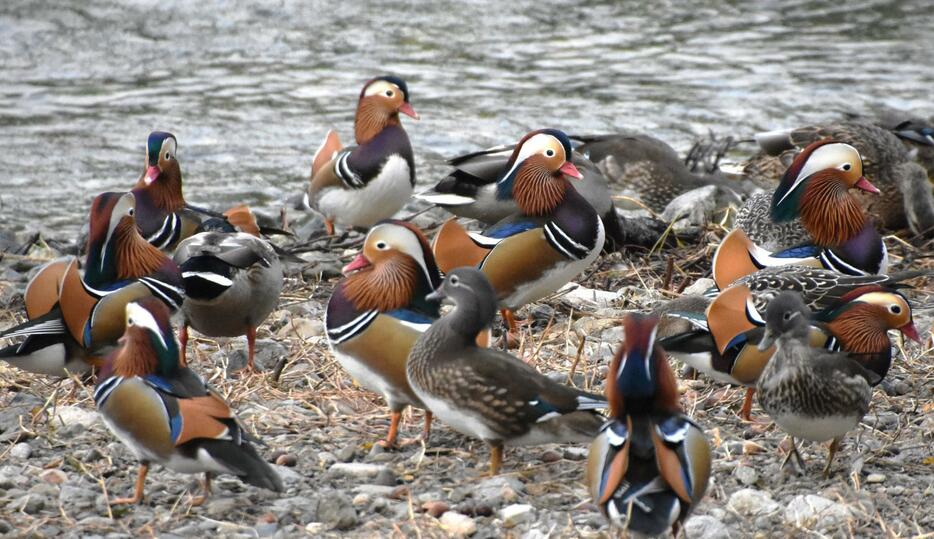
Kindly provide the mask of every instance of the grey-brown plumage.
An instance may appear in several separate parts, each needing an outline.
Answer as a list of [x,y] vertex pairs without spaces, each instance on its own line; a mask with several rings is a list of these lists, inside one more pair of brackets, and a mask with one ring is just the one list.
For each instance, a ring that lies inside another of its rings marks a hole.
[[812,242],[811,236],[803,226],[799,216],[787,222],[773,222],[771,215],[771,209],[773,193],[770,191],[757,193],[750,197],[739,210],[734,220],[734,228],[742,229],[755,244],[769,251],[778,251],[793,246]]
[[450,298],[455,304],[454,310],[434,323],[417,341],[408,357],[407,374],[410,385],[422,402],[442,421],[464,434],[482,439],[493,447],[491,471],[496,474],[503,445],[532,445],[556,442],[586,442],[596,436],[603,418],[592,410],[606,407],[604,398],[553,381],[509,354],[495,350],[477,347],[474,340],[477,334],[492,323],[496,310],[495,292],[486,277],[475,268],[460,268],[451,272],[434,296]]
[[[833,457],[844,435],[855,427],[868,410],[871,394],[870,384],[878,382],[878,375],[866,369],[846,353],[836,353],[812,347],[808,344],[809,325],[809,311],[799,295],[792,292],[785,292],[776,297],[769,305],[766,314],[766,333],[759,345],[759,350],[765,350],[774,343],[776,350],[757,381],[757,389],[760,405],[778,425],[794,439],[799,438],[819,442],[833,440],[824,473],[829,475]],[[789,455],[794,454],[801,460],[795,447]]]

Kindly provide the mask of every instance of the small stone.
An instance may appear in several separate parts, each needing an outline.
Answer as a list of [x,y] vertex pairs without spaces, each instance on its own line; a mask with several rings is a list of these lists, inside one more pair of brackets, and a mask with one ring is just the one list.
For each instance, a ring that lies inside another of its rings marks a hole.
[[302,340],[308,340],[314,337],[321,337],[324,333],[324,324],[319,320],[313,320],[306,318],[294,318],[289,322],[276,335],[278,339],[283,339],[291,337],[296,337]]
[[441,515],[440,522],[442,528],[452,535],[458,537],[465,537],[473,535],[477,530],[477,526],[475,522],[471,517],[452,511],[448,511]]
[[327,451],[322,451],[317,454],[318,465],[324,468],[328,468],[338,460],[336,456],[332,453]]
[[486,503],[478,502],[466,502],[457,506],[456,511],[469,516],[484,517],[488,517],[493,515],[494,511],[492,506]]
[[886,475],[879,473],[870,473],[866,478],[865,482],[871,484],[883,483],[886,479]]
[[498,513],[503,522],[503,526],[507,528],[512,528],[523,523],[532,521],[534,518],[535,508],[527,504],[514,504],[505,507]]
[[341,462],[349,462],[353,461],[356,455],[357,451],[357,446],[353,444],[344,447],[339,451],[337,455],[337,459]]
[[275,460],[275,464],[280,466],[293,467],[297,465],[297,459],[294,455],[286,453],[278,456]]
[[746,486],[750,486],[755,484],[759,478],[757,471],[753,467],[745,465],[739,465],[734,469],[733,474],[740,483]]
[[209,501],[208,506],[206,510],[207,516],[216,519],[223,519],[228,516],[237,508],[237,501],[232,498],[225,498],[217,497]]
[[43,480],[51,484],[56,485],[60,485],[67,481],[68,477],[66,473],[59,469],[48,469],[50,470],[45,470],[38,476]]
[[27,494],[10,502],[7,507],[19,511],[29,514],[36,514],[47,506],[45,497],[32,494]]
[[549,449],[542,454],[541,457],[542,462],[547,463],[551,463],[559,461],[563,458],[563,454],[557,451]]
[[743,454],[748,455],[752,455],[761,453],[765,451],[765,448],[761,445],[757,443],[748,440],[743,442],[742,446],[742,450]]
[[364,493],[356,494],[352,500],[352,505],[355,507],[365,507],[369,505],[371,498],[368,494]]
[[100,421],[100,417],[96,412],[76,406],[68,405],[57,408],[56,413],[55,420],[60,422],[64,425],[79,424],[87,428]]
[[423,503],[422,510],[434,518],[438,518],[450,509],[450,508],[446,502],[438,500],[434,500]]
[[27,442],[21,442],[16,444],[10,449],[9,454],[11,457],[21,459],[27,459],[31,456],[32,452],[32,448]]
[[714,280],[710,278],[700,278],[685,289],[681,294],[686,296],[703,295],[708,290],[716,286],[716,284]]
[[721,521],[713,516],[703,515],[698,515],[688,519],[684,528],[686,536],[693,539],[730,539],[731,535],[726,525]]
[[275,465],[274,466],[275,471],[286,486],[300,484],[308,480],[307,478],[298,473],[293,469],[288,467]]
[[816,530],[827,530],[844,525],[853,515],[849,507],[818,495],[799,495],[792,499],[785,509],[784,516],[786,525]]
[[568,447],[564,449],[563,454],[565,459],[575,461],[581,461],[587,459],[588,454],[589,450],[587,447]]
[[334,492],[321,497],[318,504],[315,520],[326,523],[331,529],[342,530],[349,529],[357,524],[357,514],[350,499],[342,494]]
[[277,532],[278,526],[276,523],[263,523],[253,527],[257,537],[261,538],[270,537],[274,536]]
[[7,534],[12,532],[13,531],[13,527],[8,521],[0,519],[0,534]]
[[396,484],[396,475],[388,466],[368,463],[339,462],[332,465],[327,472],[328,477],[334,479],[349,479],[359,481],[364,481],[368,483],[391,486]]
[[769,493],[750,488],[746,488],[735,492],[730,496],[727,505],[730,509],[741,515],[749,517],[753,516],[768,515],[776,512],[780,509],[780,505],[774,501]]
[[381,497],[383,498],[390,497],[396,487],[383,485],[360,484],[354,487],[353,491],[360,494],[366,494],[372,498]]
[[475,487],[473,493],[473,498],[478,501],[495,507],[514,502],[518,499],[520,493],[524,492],[524,486],[520,480],[514,477],[498,476],[484,480]]

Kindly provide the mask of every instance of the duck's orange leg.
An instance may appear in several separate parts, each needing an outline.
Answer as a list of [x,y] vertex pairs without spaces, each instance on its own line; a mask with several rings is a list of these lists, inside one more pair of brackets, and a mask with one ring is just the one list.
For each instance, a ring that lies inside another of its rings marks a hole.
[[184,322],[180,325],[179,332],[179,341],[180,345],[179,360],[181,367],[187,367],[187,344],[189,336],[188,333],[188,324]]
[[507,348],[517,348],[519,344],[519,339],[518,326],[513,312],[508,309],[502,309],[501,313],[507,325],[507,333],[505,337]]
[[503,448],[502,444],[491,445],[490,466],[489,473],[490,471],[490,476],[496,476],[498,473],[502,464],[503,458]]
[[144,495],[144,485],[146,477],[148,473],[149,465],[148,463],[141,463],[139,469],[133,496],[128,498],[120,498],[110,501],[110,505],[137,504],[142,500]]
[[377,444],[385,448],[393,448],[396,444],[400,420],[401,422],[402,412],[393,410],[391,413],[391,420],[388,434],[384,440],[380,440]]
[[748,387],[745,394],[743,404],[740,413],[740,417],[745,421],[752,421],[751,415],[751,411],[753,403],[753,397],[756,391],[756,387]]

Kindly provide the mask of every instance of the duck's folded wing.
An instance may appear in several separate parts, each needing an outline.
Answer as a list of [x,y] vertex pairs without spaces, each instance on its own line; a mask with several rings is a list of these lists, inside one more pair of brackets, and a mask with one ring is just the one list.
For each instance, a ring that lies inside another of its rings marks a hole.
[[701,429],[686,416],[676,414],[655,423],[652,435],[655,447],[656,459],[661,477],[683,501],[692,504],[698,502],[704,495],[710,475],[711,457],[710,449]]

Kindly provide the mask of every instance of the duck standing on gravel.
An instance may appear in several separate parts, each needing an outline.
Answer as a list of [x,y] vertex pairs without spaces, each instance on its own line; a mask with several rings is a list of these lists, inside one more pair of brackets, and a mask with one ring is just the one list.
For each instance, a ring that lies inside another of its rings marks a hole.
[[701,428],[684,414],[680,406],[676,380],[664,353],[655,341],[658,318],[630,313],[623,321],[625,339],[613,359],[606,384],[606,395],[610,408],[610,418],[591,444],[587,472],[588,482],[593,499],[612,523],[637,534],[656,536],[671,530],[676,538],[681,525],[706,492],[711,470],[711,451]]
[[863,366],[848,353],[832,352],[811,347],[808,342],[810,314],[800,295],[793,292],[784,292],[771,301],[766,312],[766,332],[759,344],[759,350],[765,350],[774,344],[776,350],[762,372],[757,383],[759,403],[777,425],[791,436],[792,448],[782,464],[783,468],[793,454],[803,469],[804,463],[796,448],[795,437],[818,442],[832,440],[823,474],[829,478],[833,459],[845,434],[856,427],[868,410],[872,392],[871,386],[879,382],[879,376]]
[[512,312],[522,306],[552,293],[589,267],[603,249],[605,235],[604,227],[596,211],[570,183],[566,177],[581,179],[581,174],[569,159],[572,152],[569,137],[559,130],[545,129],[528,133],[517,145],[508,163],[508,168],[496,187],[510,193],[521,211],[485,230],[483,234],[469,233],[453,219],[446,222],[435,236],[432,247],[440,269],[446,273],[455,268],[467,266],[479,267],[492,284],[509,329],[508,340],[515,340],[517,329]]
[[496,313],[496,295],[488,279],[476,268],[460,268],[452,271],[429,299],[438,300],[448,297],[454,304],[454,309],[434,323],[419,337],[411,351],[406,368],[409,384],[420,400],[442,421],[463,434],[482,439],[491,447],[490,474],[496,476],[502,462],[504,445],[531,445],[590,441],[597,433],[603,418],[593,410],[605,408],[607,403],[599,396],[555,382],[506,352],[478,347],[475,340],[478,333],[491,325]]
[[128,447],[141,463],[133,497],[111,500],[110,504],[135,504],[143,500],[144,484],[150,465],[157,463],[179,473],[205,473],[204,493],[193,500],[191,505],[201,505],[211,493],[211,474],[230,473],[248,483],[277,492],[284,490],[281,479],[252,446],[250,437],[225,401],[205,384],[199,376],[181,364],[179,345],[170,324],[168,308],[153,298],[147,298],[126,305],[126,332],[121,340],[122,346],[109,357],[101,373],[94,395],[95,404],[105,423],[117,438]]
[[311,177],[304,197],[305,207],[324,216],[327,233],[333,236],[335,223],[351,226],[368,228],[379,221],[390,217],[402,208],[411,197],[415,183],[415,167],[412,147],[399,119],[399,113],[418,119],[417,114],[410,103],[408,87],[402,79],[392,76],[383,76],[368,81],[361,91],[356,112],[354,131],[357,146],[343,148],[337,135],[333,130],[328,132],[324,141],[313,157]]
[[124,307],[129,302],[152,294],[174,311],[183,301],[182,279],[177,266],[172,260],[140,236],[135,218],[135,196],[131,193],[104,193],[95,198],[90,211],[86,261],[84,275],[79,272],[77,258],[71,257],[56,260],[44,265],[28,284],[24,294],[28,322],[0,332],[0,338],[26,337],[22,342],[0,349],[0,358],[25,371],[56,376],[67,376],[66,372],[82,374],[97,366],[116,344],[124,329]]
[[200,333],[213,337],[231,337],[245,335],[248,342],[247,369],[254,371],[256,329],[276,307],[283,285],[283,268],[278,256],[270,243],[262,238],[252,212],[245,205],[226,211],[223,219],[208,219],[201,228],[202,231],[179,244],[173,258],[180,268],[184,282],[186,298],[182,306],[183,320],[180,329],[181,351],[185,359],[189,325]]
[[194,234],[201,223],[201,216],[187,206],[182,189],[182,176],[177,155],[177,141],[174,135],[166,132],[154,131],[148,137],[146,149],[146,169],[132,190],[136,198],[137,210],[136,220],[141,234],[147,241],[163,251],[171,253],[179,242]]
[[[717,381],[748,387],[740,415],[743,420],[750,420],[755,384],[775,349],[760,351],[757,347],[765,330],[764,314],[769,303],[783,290],[796,290],[812,309],[814,322],[809,339],[811,346],[850,352],[855,359],[883,379],[892,362],[892,345],[887,331],[897,330],[910,339],[921,342],[913,322],[911,306],[906,297],[898,291],[899,281],[918,274],[910,273],[887,276],[846,276],[827,270],[792,266],[762,270],[740,280],[710,299],[696,295],[675,299],[663,308],[667,320],[659,343],[673,357]],[[687,323],[676,330],[667,317],[674,317]]]
[[[410,387],[406,374],[406,360],[417,338],[439,315],[440,302],[426,298],[442,281],[426,238],[414,225],[402,221],[388,220],[379,223],[370,230],[365,239],[362,251],[343,269],[344,279],[336,286],[328,303],[325,318],[328,341],[337,360],[348,373],[364,387],[382,395],[392,412],[388,435],[380,444],[385,447],[395,447],[403,409],[409,405],[426,408]],[[426,409],[423,439],[427,440],[433,415]]]

